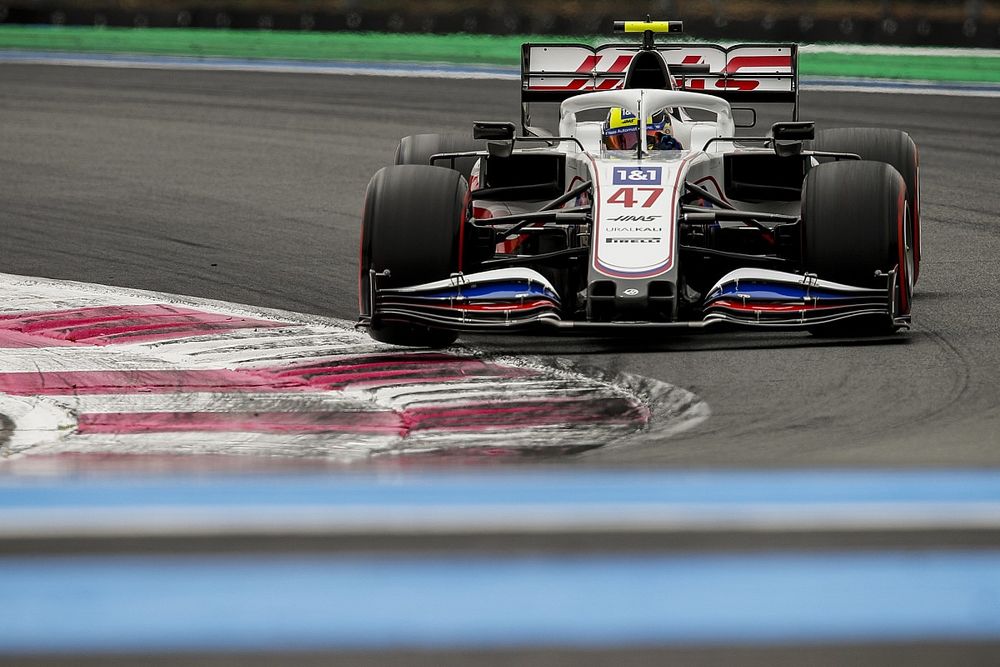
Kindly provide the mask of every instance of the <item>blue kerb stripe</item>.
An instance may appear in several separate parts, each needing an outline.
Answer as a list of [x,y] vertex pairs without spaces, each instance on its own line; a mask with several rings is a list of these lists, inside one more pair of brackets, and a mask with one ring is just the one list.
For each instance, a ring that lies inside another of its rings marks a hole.
[[334,648],[580,646],[759,643],[973,640],[1000,640],[1000,551],[964,552],[836,554],[549,557],[293,557],[289,556],[111,557],[0,558],[0,585],[5,620],[0,625],[0,652],[156,650],[265,650]]
[[170,507],[309,506],[415,506],[426,505],[468,507],[482,505],[514,507],[575,504],[580,507],[692,503],[736,507],[748,503],[798,504],[931,503],[1000,503],[1000,471],[985,470],[923,471],[786,471],[719,472],[546,470],[537,472],[366,474],[307,474],[139,478],[94,477],[80,478],[27,478],[0,475],[0,517],[4,511],[67,507],[131,508],[141,504]]

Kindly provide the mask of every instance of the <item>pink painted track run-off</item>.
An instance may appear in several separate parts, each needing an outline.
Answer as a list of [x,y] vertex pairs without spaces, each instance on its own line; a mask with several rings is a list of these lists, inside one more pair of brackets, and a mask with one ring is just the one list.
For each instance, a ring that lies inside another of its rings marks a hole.
[[707,407],[687,391],[632,375],[608,377],[550,361],[546,363],[525,358],[490,358],[461,347],[445,351],[408,350],[374,343],[349,322],[162,294],[59,281],[0,275],[6,297],[0,321],[0,412],[8,418],[1,450],[7,462],[87,455],[122,457],[211,455],[318,459],[348,463],[383,456],[466,453],[479,455],[564,454],[627,441],[632,436],[653,430],[662,435],[689,427],[707,416]]

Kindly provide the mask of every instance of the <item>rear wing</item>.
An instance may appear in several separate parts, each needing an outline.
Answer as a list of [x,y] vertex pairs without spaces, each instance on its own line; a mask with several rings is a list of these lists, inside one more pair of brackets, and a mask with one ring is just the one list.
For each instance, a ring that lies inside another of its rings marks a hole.
[[[792,120],[798,119],[798,46],[794,44],[743,44],[725,47],[716,44],[656,44],[654,48],[663,58],[675,89],[714,95],[735,103],[751,105],[765,103],[788,103],[793,105]],[[560,102],[580,93],[624,88],[629,67],[635,55],[643,49],[639,44],[610,44],[594,47],[584,44],[528,43],[522,45],[521,80],[522,125],[529,125],[528,104],[532,102]]]

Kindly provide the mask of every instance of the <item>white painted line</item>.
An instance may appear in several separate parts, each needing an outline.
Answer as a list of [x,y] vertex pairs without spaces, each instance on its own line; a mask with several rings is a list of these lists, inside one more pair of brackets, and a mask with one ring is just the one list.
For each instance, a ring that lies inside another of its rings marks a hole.
[[6,509],[0,528],[0,539],[92,537],[204,536],[245,534],[281,536],[295,534],[324,535],[358,534],[405,535],[517,533],[553,535],[570,533],[615,534],[688,531],[706,533],[734,531],[763,532],[880,532],[1000,529],[1000,504],[994,502],[806,503],[701,504],[680,502],[672,504],[653,503],[538,505],[473,505],[465,506],[422,504],[410,506],[279,506],[244,504],[238,506],[166,508],[154,506],[133,506],[111,509],[102,507]]

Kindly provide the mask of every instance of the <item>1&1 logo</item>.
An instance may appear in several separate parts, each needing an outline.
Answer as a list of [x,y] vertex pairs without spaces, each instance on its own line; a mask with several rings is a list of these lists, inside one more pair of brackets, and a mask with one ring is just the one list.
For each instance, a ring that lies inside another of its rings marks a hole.
[[613,184],[618,185],[660,185],[662,178],[662,167],[615,167],[613,170]]

